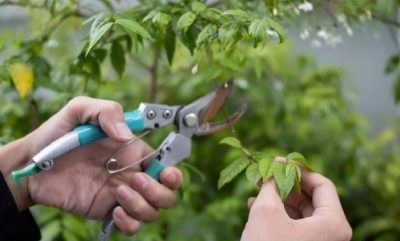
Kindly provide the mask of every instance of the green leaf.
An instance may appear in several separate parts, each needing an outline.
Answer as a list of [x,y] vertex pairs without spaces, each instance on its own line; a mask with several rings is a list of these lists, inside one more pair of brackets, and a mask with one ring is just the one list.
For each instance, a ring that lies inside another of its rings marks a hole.
[[114,23],[112,22],[111,21],[111,15],[107,13],[101,13],[95,18],[90,30],[89,41],[88,50],[87,48],[86,55],[87,55],[103,36],[110,30]]
[[278,187],[282,201],[285,201],[293,187],[295,182],[296,174],[296,170],[294,165],[290,164],[279,163],[274,170],[274,177]]
[[300,167],[297,165],[295,165],[296,169],[297,177],[300,182],[302,175],[302,173]]
[[227,137],[223,139],[220,142],[220,144],[225,144],[231,146],[235,148],[241,149],[242,147],[241,143],[240,142],[237,138],[233,137]]
[[201,181],[203,182],[207,179],[205,175],[197,168],[195,166],[191,165],[186,162],[184,162],[180,164],[182,165],[188,169],[189,170],[196,174],[199,178],[200,176]]
[[50,12],[51,16],[54,17],[55,13],[56,5],[57,1],[55,0],[45,0],[44,4],[49,12]]
[[282,164],[283,163],[275,162],[277,161],[272,161],[269,166],[268,170],[264,176],[262,172],[263,180],[266,181],[270,179],[270,178],[274,176],[275,169],[279,169]]
[[221,189],[223,186],[231,181],[240,173],[250,164],[250,161],[246,158],[241,158],[236,160],[229,165],[223,170],[221,171],[220,176],[218,183],[218,189]]
[[277,0],[266,0],[266,3],[268,7],[271,12],[274,11],[272,10],[277,8]]
[[240,17],[245,19],[249,18],[249,17],[248,13],[242,10],[236,9],[231,9],[233,10],[228,10],[223,12],[221,15],[226,16],[231,16]]
[[273,162],[274,159],[271,155],[270,157],[266,156],[267,157],[262,157],[260,161],[259,162],[259,169],[260,173],[263,178],[264,182],[265,181],[269,179],[267,178],[270,167]]
[[158,12],[157,10],[153,10],[151,11],[144,17],[142,21],[145,22],[153,19],[154,17]]
[[385,73],[388,74],[389,74],[393,72],[398,68],[400,61],[400,56],[396,54],[396,55],[391,56],[387,63],[386,62]]
[[89,70],[91,78],[96,81],[100,81],[101,75],[100,63],[99,63],[97,59],[91,56],[88,56],[85,60],[85,67]]
[[251,23],[248,30],[250,36],[254,41],[254,47],[257,47],[258,43],[259,43],[262,41],[267,39],[267,32],[268,25],[266,21],[262,19],[256,19],[251,22]]
[[163,26],[164,26],[168,25],[171,21],[172,19],[171,15],[161,12],[159,12],[153,17],[152,22]]
[[109,11],[113,11],[114,9],[113,5],[112,4],[109,0],[100,0],[100,1],[104,6],[108,8]]
[[129,34],[134,35],[136,34],[144,38],[152,39],[151,38],[151,36],[147,30],[141,25],[139,23],[132,19],[120,18],[121,19],[117,19],[115,23],[123,27]]
[[201,12],[200,15],[203,19],[205,19],[209,22],[211,23],[218,24],[218,25],[222,23],[220,16],[221,16],[221,10],[216,8],[207,8],[206,10]]
[[394,82],[393,92],[394,96],[395,102],[398,103],[400,102],[400,73],[396,78]]
[[191,12],[187,12],[180,17],[177,24],[177,29],[180,30],[187,31],[190,26],[194,23],[196,19],[196,15],[195,13],[190,11]]
[[112,66],[117,73],[120,79],[121,79],[123,72],[124,74],[125,66],[125,54],[123,46],[118,42],[120,41],[114,41],[112,44],[111,51],[110,55],[111,61]]
[[285,157],[289,160],[293,160],[299,162],[305,167],[310,170],[313,170],[311,166],[307,160],[305,159],[303,155],[297,152],[294,152],[290,153]]
[[201,2],[196,2],[198,1],[194,2],[191,5],[192,10],[197,13],[199,13],[206,9],[207,8],[205,4]]
[[259,163],[253,163],[249,165],[246,170],[246,176],[249,181],[253,183],[257,183],[262,177],[259,168]]
[[98,62],[100,62],[104,61],[104,60],[107,55],[107,51],[104,49],[98,49],[100,48],[93,50],[93,54],[95,58],[96,58]]
[[168,61],[170,65],[172,65],[175,52],[176,44],[176,35],[174,29],[173,31],[172,25],[168,25],[170,26],[166,29],[164,46],[166,51]]
[[301,194],[301,185],[299,180],[296,176],[294,183],[293,190],[299,194]]
[[45,240],[55,240],[57,236],[61,234],[61,222],[58,220],[54,220],[45,225],[42,230],[42,238]]
[[284,42],[286,37],[285,36],[285,32],[281,25],[272,19],[271,18],[267,18],[266,20],[270,28],[271,28],[276,31],[279,36],[280,42],[280,43]]
[[73,241],[77,241],[82,240],[76,236],[71,230],[67,229],[63,229],[62,232],[62,233],[64,240]]
[[196,48],[196,40],[198,36],[199,33],[196,27],[193,25],[194,26],[190,26],[186,32],[180,31],[179,39],[180,39],[183,44],[187,47],[190,52],[191,55],[193,55]]
[[10,76],[8,71],[6,67],[2,65],[0,65],[0,82],[5,81],[9,81],[11,77]]
[[158,25],[164,26],[168,25],[172,19],[171,15],[170,15],[166,13],[161,12],[154,10],[152,11],[150,11],[148,15],[147,15],[143,18],[143,22],[145,22],[151,20],[151,22],[155,23],[156,24],[160,24]]
[[228,50],[232,49],[235,45],[242,37],[242,36],[239,30],[240,25],[233,23],[224,23],[218,30],[218,37],[222,43],[226,50]]
[[209,41],[218,36],[217,31],[217,27],[213,24],[208,24],[200,33],[196,41],[196,45],[199,46],[205,42]]
[[52,68],[48,61],[45,58],[37,56],[32,56],[28,61],[33,67],[34,74],[35,78],[35,80],[37,80],[39,84],[44,85],[46,85],[46,82],[50,80],[50,76]]

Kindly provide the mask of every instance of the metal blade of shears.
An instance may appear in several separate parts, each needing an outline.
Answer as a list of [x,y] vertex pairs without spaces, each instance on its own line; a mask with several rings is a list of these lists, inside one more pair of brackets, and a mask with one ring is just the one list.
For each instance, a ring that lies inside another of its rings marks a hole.
[[225,103],[231,93],[233,85],[233,80],[231,79],[227,81],[227,82],[220,86],[213,92],[214,96],[213,99],[209,105],[204,109],[199,112],[199,123],[200,125],[207,122],[213,118],[218,112]]

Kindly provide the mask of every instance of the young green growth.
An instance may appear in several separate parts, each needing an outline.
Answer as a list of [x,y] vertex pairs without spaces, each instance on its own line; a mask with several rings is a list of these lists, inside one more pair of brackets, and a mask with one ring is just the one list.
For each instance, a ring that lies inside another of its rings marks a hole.
[[247,178],[251,183],[256,183],[261,179],[264,181],[274,178],[278,188],[282,201],[285,201],[292,190],[301,193],[301,167],[312,170],[311,166],[301,153],[295,152],[289,153],[286,157],[281,160],[273,156],[265,154],[253,154],[242,146],[241,142],[236,138],[232,137],[228,137],[220,141],[221,144],[225,144],[241,151],[243,156],[234,161],[223,170],[221,171],[218,186],[219,189],[231,181],[240,174],[244,169]]

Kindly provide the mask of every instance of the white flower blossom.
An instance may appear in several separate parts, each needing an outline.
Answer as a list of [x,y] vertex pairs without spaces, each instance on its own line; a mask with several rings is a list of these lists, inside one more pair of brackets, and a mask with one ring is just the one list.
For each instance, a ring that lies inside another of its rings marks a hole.
[[191,71],[192,75],[195,75],[198,71],[198,66],[196,63],[196,65],[192,67]]
[[304,29],[300,34],[300,38],[304,40],[309,38],[310,35],[308,29]]
[[236,82],[238,86],[239,87],[243,89],[247,89],[248,87],[248,81],[245,79],[240,79],[236,81]]
[[284,86],[282,82],[280,81],[274,81],[273,83],[273,87],[276,89],[274,90],[281,91],[284,89]]
[[305,12],[313,11],[313,7],[312,3],[308,2],[309,1],[304,1],[303,3],[298,5],[298,9]]
[[331,47],[335,47],[339,44],[343,42],[342,37],[339,35],[330,35],[327,40],[326,42],[326,46],[327,45]]
[[339,23],[346,24],[347,22],[346,16],[344,14],[340,14],[336,16],[336,18]]
[[329,35],[327,31],[323,29],[322,29],[317,32],[317,36],[322,39],[326,40],[328,39],[328,35]]
[[47,46],[50,48],[55,48],[59,47],[59,42],[53,39],[51,39],[47,42]]
[[300,14],[300,13],[299,9],[294,6],[293,9],[294,13],[299,16]]
[[347,34],[350,36],[354,35],[353,34],[353,30],[347,25],[345,26]]

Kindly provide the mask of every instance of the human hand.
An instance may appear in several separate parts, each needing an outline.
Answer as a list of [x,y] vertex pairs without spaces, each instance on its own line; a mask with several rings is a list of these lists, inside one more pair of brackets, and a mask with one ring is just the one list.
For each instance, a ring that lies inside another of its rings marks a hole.
[[[101,219],[119,202],[120,207],[114,208],[113,218],[117,227],[124,233],[130,235],[137,231],[140,221],[149,222],[157,220],[158,208],[168,208],[174,205],[176,198],[175,190],[182,185],[182,173],[172,166],[163,170],[160,176],[160,183],[141,171],[145,166],[137,166],[120,173],[111,175],[107,173],[104,164],[105,160],[124,143],[132,139],[133,135],[124,122],[122,107],[118,103],[104,100],[98,100],[86,97],[79,97],[73,99],[62,109],[32,133],[6,148],[6,152],[11,149],[19,150],[18,158],[11,160],[9,155],[7,165],[2,165],[1,171],[8,176],[11,171],[26,165],[34,155],[54,140],[69,132],[79,124],[88,123],[101,126],[105,133],[110,137],[87,146],[78,148],[62,156],[56,160],[53,169],[27,178],[24,184],[17,186],[7,178],[8,184],[16,200],[19,209],[23,210],[34,204],[50,205],[86,218]],[[141,158],[150,152],[151,148],[143,142],[139,140],[127,147],[118,157],[118,162],[123,166]]]
[[350,241],[352,234],[351,227],[347,221],[339,200],[334,184],[328,179],[319,174],[307,171],[303,171],[302,176],[302,194],[292,192],[283,205],[274,180],[272,179],[263,184],[257,198],[250,198],[248,204],[250,211],[248,221],[242,234],[241,241],[291,241],[295,240],[300,241]]

